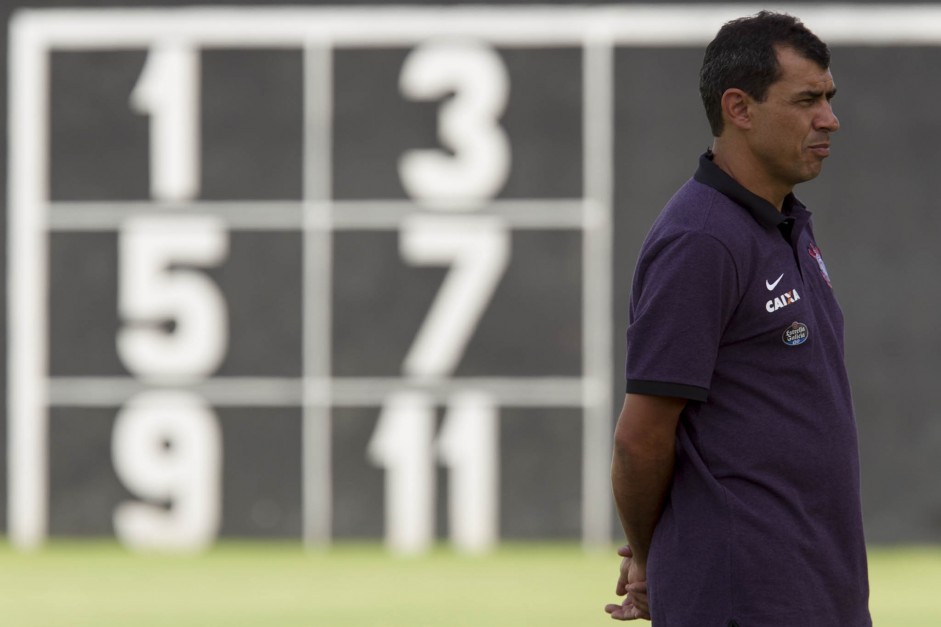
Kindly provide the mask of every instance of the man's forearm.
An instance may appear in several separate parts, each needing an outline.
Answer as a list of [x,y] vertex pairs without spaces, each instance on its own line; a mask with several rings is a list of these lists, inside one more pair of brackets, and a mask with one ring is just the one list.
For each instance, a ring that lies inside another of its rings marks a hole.
[[663,455],[638,453],[633,454],[623,450],[615,452],[612,465],[612,484],[619,517],[629,544],[633,550],[635,559],[645,564],[656,524],[659,520],[672,480],[675,452],[672,448],[668,453]]
[[612,466],[612,486],[621,523],[636,560],[645,565],[655,526],[658,522],[672,482],[675,457],[676,430],[680,415],[686,403],[685,399],[628,394],[615,431],[615,442]]

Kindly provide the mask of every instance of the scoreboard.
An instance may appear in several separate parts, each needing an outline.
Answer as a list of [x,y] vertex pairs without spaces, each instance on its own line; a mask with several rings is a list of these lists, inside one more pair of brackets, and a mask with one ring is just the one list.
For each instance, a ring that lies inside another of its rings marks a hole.
[[597,46],[576,28],[559,41],[512,19],[527,35],[493,34],[490,14],[425,11],[183,9],[22,12],[13,22],[11,70],[11,176],[9,533],[16,545],[33,546],[52,534],[113,534],[138,549],[197,550],[224,534],[299,535],[312,544],[379,533],[398,552],[421,552],[435,539],[439,525],[463,551],[486,550],[520,516],[544,516],[545,501],[590,543],[608,541],[611,515],[606,480],[611,406],[611,157],[610,46]]
[[[504,537],[580,537],[586,544],[608,545],[614,522],[609,486],[610,432],[617,397],[612,324],[615,101],[615,52],[619,46],[704,47],[722,23],[749,11],[739,5],[617,7],[227,8],[21,10],[11,21],[9,70],[8,533],[16,547],[35,547],[51,535],[112,535],[139,550],[200,551],[221,536],[294,536],[313,546],[337,539],[382,537],[395,552],[420,553],[441,535],[463,551],[484,551]],[[888,40],[924,23],[887,23],[879,8],[800,5],[792,10],[830,43]]]

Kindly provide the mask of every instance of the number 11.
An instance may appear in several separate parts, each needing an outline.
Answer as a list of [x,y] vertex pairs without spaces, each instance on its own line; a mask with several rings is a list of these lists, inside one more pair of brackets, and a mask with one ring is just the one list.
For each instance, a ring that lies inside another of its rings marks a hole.
[[370,460],[385,468],[385,514],[387,543],[394,551],[408,554],[419,553],[429,548],[434,538],[435,454],[449,468],[448,513],[451,539],[460,551],[481,552],[491,547],[497,538],[498,516],[497,498],[498,478],[498,417],[495,401],[481,392],[467,392],[453,395],[435,447],[434,434],[436,413],[433,400],[429,395],[414,391],[404,391],[391,396],[384,406],[368,449]]

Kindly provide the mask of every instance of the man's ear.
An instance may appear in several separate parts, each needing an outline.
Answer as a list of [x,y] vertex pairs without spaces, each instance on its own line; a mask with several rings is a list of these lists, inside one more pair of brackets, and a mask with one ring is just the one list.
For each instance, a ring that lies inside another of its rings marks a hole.
[[751,129],[751,105],[755,102],[752,98],[742,90],[737,88],[729,88],[723,94],[721,98],[721,106],[725,122],[743,130]]

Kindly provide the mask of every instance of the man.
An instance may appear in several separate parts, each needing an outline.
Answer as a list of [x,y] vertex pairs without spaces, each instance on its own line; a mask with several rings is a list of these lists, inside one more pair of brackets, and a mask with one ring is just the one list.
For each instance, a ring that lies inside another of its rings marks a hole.
[[867,566],[861,518],[857,434],[843,355],[843,321],[806,208],[791,193],[796,184],[816,178],[830,150],[830,137],[840,127],[829,102],[835,93],[827,46],[792,16],[763,12],[725,24],[707,48],[701,72],[701,93],[714,137],[713,148],[700,158],[698,171],[666,205],[643,244],[633,283],[627,357],[627,396],[616,428],[612,478],[618,510],[627,539],[616,592],[626,600],[605,608],[616,619],[652,618],[655,627],[870,627]]

